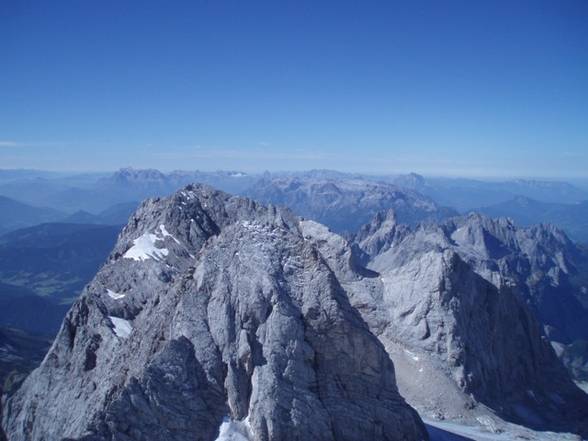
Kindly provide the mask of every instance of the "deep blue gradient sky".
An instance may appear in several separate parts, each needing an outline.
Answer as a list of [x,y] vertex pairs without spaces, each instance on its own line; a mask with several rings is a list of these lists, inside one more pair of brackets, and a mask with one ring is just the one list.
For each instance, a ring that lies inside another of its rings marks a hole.
[[194,169],[241,169],[245,170],[331,168],[375,173],[404,171],[469,176],[588,176],[588,2],[584,0],[485,1],[259,1],[0,0],[0,168],[27,167],[50,169],[108,170],[123,166]]

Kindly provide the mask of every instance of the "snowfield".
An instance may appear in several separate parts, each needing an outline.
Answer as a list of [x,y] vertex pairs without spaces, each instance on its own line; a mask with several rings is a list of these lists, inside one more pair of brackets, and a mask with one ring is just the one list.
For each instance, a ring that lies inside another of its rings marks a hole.
[[117,337],[122,338],[127,338],[130,336],[132,329],[130,322],[124,319],[112,316],[108,316],[114,326],[113,330]]
[[169,254],[169,250],[165,248],[158,248],[155,243],[162,240],[157,235],[149,233],[145,233],[133,241],[133,245],[130,249],[126,251],[123,257],[129,259],[140,261],[144,261],[149,259],[160,260]]

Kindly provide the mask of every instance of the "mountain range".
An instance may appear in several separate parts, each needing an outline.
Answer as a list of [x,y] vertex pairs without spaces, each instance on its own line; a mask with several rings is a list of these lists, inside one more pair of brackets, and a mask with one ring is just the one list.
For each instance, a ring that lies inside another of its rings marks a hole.
[[570,203],[542,202],[522,196],[518,196],[510,200],[493,205],[477,208],[476,211],[492,217],[510,217],[520,225],[527,226],[539,223],[550,223],[558,226],[566,231],[574,240],[584,243],[588,243],[588,200],[582,202]]
[[34,207],[7,197],[0,196],[0,234],[10,231],[42,223],[56,221],[64,215],[57,210],[49,208],[39,207]]
[[[37,198],[53,208],[38,208],[5,197],[4,235],[0,235],[0,325],[51,336],[61,327],[49,355],[19,390],[12,381],[3,419],[9,439],[42,439],[43,433],[63,433],[63,439],[105,440],[123,437],[181,439],[187,433],[211,440],[322,439],[354,439],[366,432],[374,439],[458,439],[444,430],[476,438],[475,433],[501,433],[535,440],[575,439],[566,432],[586,434],[588,397],[575,385],[588,383],[588,249],[582,244],[584,192],[566,183],[535,181],[484,182],[423,177],[419,175],[371,176],[322,170],[251,175],[239,172],[192,172],[122,169],[114,174],[63,175],[59,174],[0,173],[0,191],[25,185],[21,196],[32,195],[34,186],[46,183]],[[232,196],[200,184],[175,190],[194,180],[207,181],[247,197]],[[473,200],[498,202],[463,215],[442,201],[464,210]],[[38,411],[40,400],[55,403],[64,412]],[[19,380],[40,360],[38,356],[23,363]],[[274,409],[295,409],[289,415]],[[182,399],[171,393],[184,390]]]
[[282,177],[262,179],[244,192],[247,196],[264,203],[286,206],[300,215],[320,222],[339,232],[353,232],[369,220],[379,211],[394,208],[402,222],[412,224],[423,221],[439,220],[457,214],[455,210],[439,206],[431,199],[411,190],[401,189],[395,185],[358,178],[319,176],[311,174],[301,177]]
[[421,253],[433,250],[449,250],[455,253],[479,275],[498,289],[507,289],[515,293],[523,302],[529,306],[542,325],[544,335],[548,336],[560,356],[567,346],[577,348],[568,352],[565,361],[576,378],[581,380],[588,376],[588,371],[582,372],[577,364],[578,359],[588,356],[588,352],[580,355],[579,350],[588,340],[588,285],[585,277],[579,277],[585,270],[588,264],[588,253],[568,239],[564,232],[550,225],[538,225],[526,228],[518,228],[508,219],[493,219],[477,214],[454,218],[436,225],[421,225],[414,229],[397,223],[393,212],[376,216],[372,222],[361,229],[355,238],[356,245],[363,251],[363,261],[369,267],[379,271],[397,265],[397,260],[409,258],[411,253]]
[[157,170],[147,169],[138,170],[130,168],[124,168],[112,173],[97,173],[93,174],[57,176],[34,175],[23,178],[14,178],[4,182],[0,178],[0,194],[33,206],[49,206],[61,212],[70,214],[81,210],[96,214],[118,204],[140,201],[148,197],[168,195],[185,185],[194,182],[208,183],[231,192],[238,192],[251,184],[257,178],[242,172],[220,171],[216,172],[178,171],[163,173]]
[[[70,310],[48,355],[17,391],[5,400],[3,426],[10,440],[40,440],[50,433],[59,433],[59,439],[101,440],[120,439],[284,440],[295,439],[344,440],[428,440],[426,428],[412,406],[425,418],[481,426],[488,432],[504,432],[512,439],[575,439],[564,432],[588,435],[588,396],[575,385],[545,336],[546,318],[539,320],[544,292],[532,283],[537,279],[561,281],[572,266],[559,247],[570,245],[563,235],[551,226],[519,231],[505,220],[494,221],[478,216],[412,226],[398,224],[392,212],[378,215],[350,241],[316,221],[302,219],[287,210],[197,185],[187,187],[171,196],[147,200],[130,219],[105,263]],[[525,279],[527,290],[510,284],[512,265],[529,265],[530,274],[516,272]],[[559,332],[568,336],[573,331],[555,323]],[[523,427],[559,433],[537,433]]]
[[124,168],[112,173],[71,174],[26,170],[0,170],[0,195],[13,199],[12,203],[26,204],[31,215],[15,216],[18,210],[3,210],[13,218],[5,221],[0,216],[0,232],[50,221],[109,224],[123,222],[138,202],[148,197],[165,196],[190,183],[200,182],[231,193],[253,197],[268,203],[287,205],[304,215],[327,224],[335,230],[353,232],[378,211],[394,207],[400,220],[412,223],[421,220],[441,219],[457,212],[464,213],[474,210],[498,216],[509,216],[526,226],[530,220],[535,222],[551,222],[565,229],[575,240],[583,241],[587,238],[583,202],[588,200],[588,191],[566,182],[514,179],[498,181],[455,178],[426,177],[413,173],[402,175],[374,175],[323,170],[254,174],[237,171],[174,171],[165,173],[158,170]]
[[396,176],[384,176],[380,178],[404,188],[409,188],[428,196],[440,204],[453,207],[461,212],[466,212],[484,206],[488,206],[502,203],[517,197],[523,197],[547,203],[559,203],[572,204],[588,200],[588,191],[567,182],[550,180],[525,179],[493,180],[482,180],[459,178],[437,177],[424,177],[414,173]]

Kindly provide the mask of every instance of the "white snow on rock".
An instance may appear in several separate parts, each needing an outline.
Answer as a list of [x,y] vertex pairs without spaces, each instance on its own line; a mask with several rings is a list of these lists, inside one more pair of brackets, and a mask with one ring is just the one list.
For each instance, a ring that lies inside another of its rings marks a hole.
[[125,294],[121,294],[113,291],[109,289],[107,289],[107,292],[108,296],[115,300],[117,300],[121,299],[125,297]]
[[155,246],[155,242],[161,239],[154,234],[149,233],[145,233],[133,241],[133,246],[124,253],[123,258],[126,258],[138,261],[143,261],[153,258],[151,259],[159,260],[168,255],[169,250],[165,248],[158,248]]
[[171,238],[178,244],[180,244],[179,240],[169,233],[166,228],[165,225],[161,224],[159,227],[161,233],[164,238],[166,237],[170,237]]
[[247,417],[241,421],[230,419],[228,416],[223,419],[223,421],[219,429],[219,434],[215,441],[250,441],[250,427],[249,422]]
[[108,316],[114,326],[113,330],[117,337],[124,338],[128,338],[131,333],[132,329],[131,323],[127,320],[120,318],[112,316]]

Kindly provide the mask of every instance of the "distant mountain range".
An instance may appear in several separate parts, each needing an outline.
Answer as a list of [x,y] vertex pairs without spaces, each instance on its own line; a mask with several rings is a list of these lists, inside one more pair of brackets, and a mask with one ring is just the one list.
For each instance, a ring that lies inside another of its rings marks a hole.
[[252,184],[258,177],[235,171],[202,172],[198,171],[178,171],[163,173],[157,170],[138,170],[130,168],[125,168],[110,174],[93,174],[49,177],[45,176],[36,176],[10,180],[3,182],[0,178],[0,194],[34,206],[49,206],[62,212],[71,213],[81,210],[93,213],[99,213],[116,204],[140,201],[146,198],[167,195],[189,183],[200,182],[209,184],[233,193],[237,193]]
[[136,209],[139,204],[138,202],[124,202],[113,205],[97,214],[93,214],[83,210],[78,211],[62,219],[62,223],[92,224],[105,225],[122,225],[126,224],[130,216]]
[[45,222],[52,222],[64,217],[63,213],[51,208],[34,207],[29,205],[4,196],[0,196],[0,235],[1,233]]
[[403,189],[391,184],[363,179],[329,175],[325,176],[310,173],[302,176],[268,177],[260,180],[252,187],[245,191],[246,196],[264,203],[269,203],[288,207],[301,216],[321,222],[337,232],[354,232],[362,225],[367,222],[379,211],[394,208],[401,222],[412,224],[423,221],[431,221],[443,219],[458,214],[454,209],[439,206],[431,199],[412,190]]
[[0,235],[16,230],[46,223],[67,223],[86,224],[109,225],[116,225],[120,226],[126,224],[130,215],[136,208],[139,202],[133,202],[119,203],[109,207],[101,212],[95,214],[82,210],[69,214],[50,208],[29,205],[4,196],[0,196]]
[[502,203],[520,196],[543,202],[562,203],[576,203],[588,200],[588,192],[567,182],[555,181],[517,179],[501,181],[487,181],[459,178],[445,178],[425,177],[413,173],[411,174],[381,178],[404,188],[410,188],[430,197],[440,204],[452,207],[462,212],[467,212],[482,206],[487,206]]
[[564,229],[574,240],[588,244],[588,201],[573,203],[564,203],[542,202],[522,196],[518,196],[510,200],[489,206],[477,208],[476,211],[480,212],[493,217],[507,217],[511,218],[521,225],[527,226],[539,223],[550,223],[558,226]]
[[[448,178],[426,177],[413,173],[402,175],[372,175],[323,170],[253,174],[236,171],[174,171],[166,173],[153,169],[124,168],[112,173],[67,174],[29,170],[0,170],[0,195],[13,200],[0,199],[0,214],[0,233],[27,226],[53,221],[101,224],[123,224],[138,202],[149,197],[165,196],[190,183],[204,183],[233,194],[250,196],[269,203],[285,205],[308,217],[322,221],[337,231],[352,231],[379,211],[395,206],[400,220],[410,222],[442,218],[456,210],[463,213],[478,210],[491,215],[510,216],[523,225],[538,221],[554,223],[563,228],[576,240],[587,240],[586,225],[583,221],[588,192],[567,182],[516,179],[500,181]],[[530,202],[520,205],[524,198],[537,202],[534,207]],[[540,206],[539,203],[562,205],[558,206]]]

